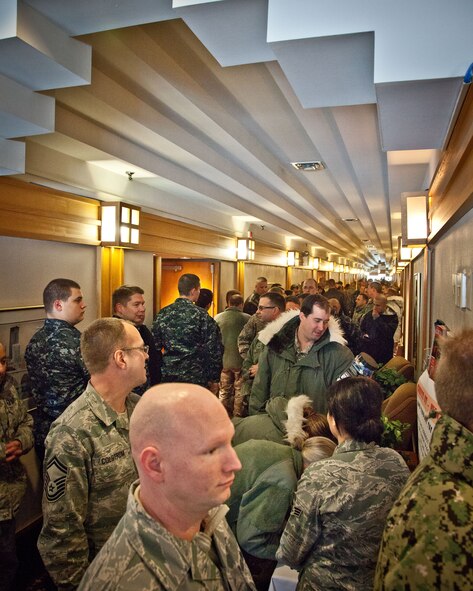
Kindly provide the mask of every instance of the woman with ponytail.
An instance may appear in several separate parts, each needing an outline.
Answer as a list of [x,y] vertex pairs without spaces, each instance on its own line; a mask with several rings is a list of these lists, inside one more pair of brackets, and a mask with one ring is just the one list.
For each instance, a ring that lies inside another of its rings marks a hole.
[[309,466],[300,480],[289,519],[281,539],[276,557],[299,571],[298,591],[339,589],[373,590],[373,580],[379,546],[387,515],[407,479],[409,472],[404,460],[394,450],[379,447],[383,430],[381,419],[382,392],[378,384],[369,378],[353,377],[334,383],[328,390],[328,422],[338,444],[332,457]]

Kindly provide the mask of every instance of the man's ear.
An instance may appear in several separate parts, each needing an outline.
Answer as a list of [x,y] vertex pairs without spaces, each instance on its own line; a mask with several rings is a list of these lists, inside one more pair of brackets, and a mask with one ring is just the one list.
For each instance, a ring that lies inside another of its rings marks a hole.
[[148,446],[142,450],[139,459],[143,471],[147,476],[149,478],[156,482],[162,482],[164,479],[164,468],[159,447],[152,446]]
[[114,361],[117,366],[121,369],[126,369],[127,365],[124,352],[120,349],[118,349],[114,351],[113,356]]
[[120,316],[124,315],[123,314],[123,306],[120,302],[115,305],[115,309],[113,310],[112,311],[113,314],[117,314]]
[[63,303],[61,300],[57,299],[58,300],[55,300],[53,304],[53,308],[54,310],[59,312],[62,311]]

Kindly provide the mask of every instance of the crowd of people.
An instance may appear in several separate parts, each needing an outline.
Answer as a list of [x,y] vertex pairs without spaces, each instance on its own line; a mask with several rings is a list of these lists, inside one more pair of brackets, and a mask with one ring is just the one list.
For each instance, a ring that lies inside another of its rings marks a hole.
[[311,277],[288,290],[259,276],[252,294],[246,299],[235,289],[227,293],[225,310],[212,318],[208,312],[213,300],[212,291],[201,289],[199,277],[186,273],[178,279],[178,299],[158,312],[150,330],[145,325],[145,297],[141,287],[123,285],[112,296],[113,317],[96,319],[81,333],[76,326],[83,320],[86,307],[80,285],[69,279],[53,279],[44,290],[45,323],[28,344],[25,355],[31,391],[36,407],[34,424],[8,372],[5,345],[0,343],[0,491],[0,590],[12,588],[17,566],[15,551],[15,515],[25,491],[25,474],[19,458],[34,446],[44,471],[43,522],[37,545],[45,567],[59,590],[267,590],[278,560],[299,571],[298,589],[381,589],[472,588],[473,580],[472,484],[473,420],[470,412],[473,377],[473,330],[448,340],[436,374],[437,397],[443,412],[433,436],[431,453],[411,477],[404,460],[395,450],[381,447],[383,395],[377,383],[368,377],[349,375],[356,355],[363,350],[381,364],[387,362],[401,338],[402,299],[393,288],[374,282],[342,287],[330,279],[325,286]]

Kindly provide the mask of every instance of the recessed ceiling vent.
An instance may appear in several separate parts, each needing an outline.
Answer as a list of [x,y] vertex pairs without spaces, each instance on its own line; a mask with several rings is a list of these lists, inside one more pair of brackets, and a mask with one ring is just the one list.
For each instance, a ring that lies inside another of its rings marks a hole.
[[316,171],[320,171],[326,168],[322,161],[309,161],[307,162],[291,162],[291,165],[298,170],[303,172]]

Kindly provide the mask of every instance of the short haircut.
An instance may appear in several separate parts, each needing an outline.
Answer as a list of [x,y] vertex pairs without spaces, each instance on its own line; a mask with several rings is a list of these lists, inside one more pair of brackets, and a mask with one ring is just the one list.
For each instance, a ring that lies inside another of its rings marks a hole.
[[315,436],[307,439],[303,442],[301,451],[305,465],[308,465],[316,461],[322,460],[332,455],[336,447],[334,441],[326,437],[320,436]]
[[318,306],[326,312],[330,314],[330,305],[326,297],[320,294],[312,294],[305,297],[302,302],[301,307],[301,312],[307,317],[312,313],[314,305]]
[[392,287],[389,287],[387,290],[387,295],[390,296],[394,296],[399,294],[398,290]]
[[300,289],[300,284],[296,283],[292,283],[290,287],[292,290],[296,289]]
[[76,282],[72,280],[63,278],[57,278],[48,283],[43,292],[43,302],[46,312],[52,312],[54,303],[56,300],[65,301],[70,297],[73,288],[80,289],[80,285]]
[[383,399],[383,393],[378,383],[371,379],[362,376],[345,378],[332,384],[327,391],[328,407],[328,413],[332,416],[339,431],[343,431],[355,440],[367,443],[373,442],[380,444],[384,429],[381,417],[381,410]]
[[225,296],[226,302],[226,304],[229,305],[230,299],[232,295],[238,294],[242,295],[240,291],[235,289],[231,289],[226,292],[226,298]]
[[144,295],[144,290],[138,286],[122,285],[115,290],[112,295],[112,311],[115,312],[115,305],[120,304],[126,306],[131,297],[136,294]]
[[105,371],[115,350],[119,349],[125,346],[127,340],[124,321],[117,318],[102,318],[94,321],[85,329],[81,336],[81,343],[80,347],[83,360],[90,374],[100,374]]
[[336,285],[335,280],[331,278],[327,281],[327,285],[331,288],[334,288]]
[[197,275],[193,274],[183,274],[178,281],[178,289],[179,295],[184,296],[189,296],[191,291],[200,287],[200,279]]
[[261,296],[260,301],[263,297],[269,299],[272,304],[278,308],[282,312],[286,311],[285,310],[285,300],[284,296],[279,293],[270,291]]
[[212,303],[213,299],[213,292],[210,290],[206,288],[201,288],[198,299],[195,301],[196,305],[202,308],[206,308]]
[[261,276],[256,279],[256,283],[265,282],[267,283],[267,279],[265,277]]
[[360,297],[365,300],[366,304],[368,302],[369,298],[367,294],[365,293],[359,293],[357,297]]
[[377,293],[382,293],[382,287],[380,283],[375,281],[374,281],[369,284],[369,286],[370,288],[376,290]]
[[466,329],[456,336],[445,338],[441,345],[441,357],[435,373],[435,389],[440,408],[471,431],[473,430],[473,329]]
[[244,299],[242,295],[240,293],[236,293],[232,295],[231,295],[229,299],[229,305],[234,307],[238,307],[244,303]]
[[286,296],[285,301],[288,302],[292,302],[300,306],[300,296],[288,295],[290,296]]
[[285,296],[285,291],[283,287],[279,285],[273,285],[269,290],[269,292],[274,293],[278,293],[284,296]]

